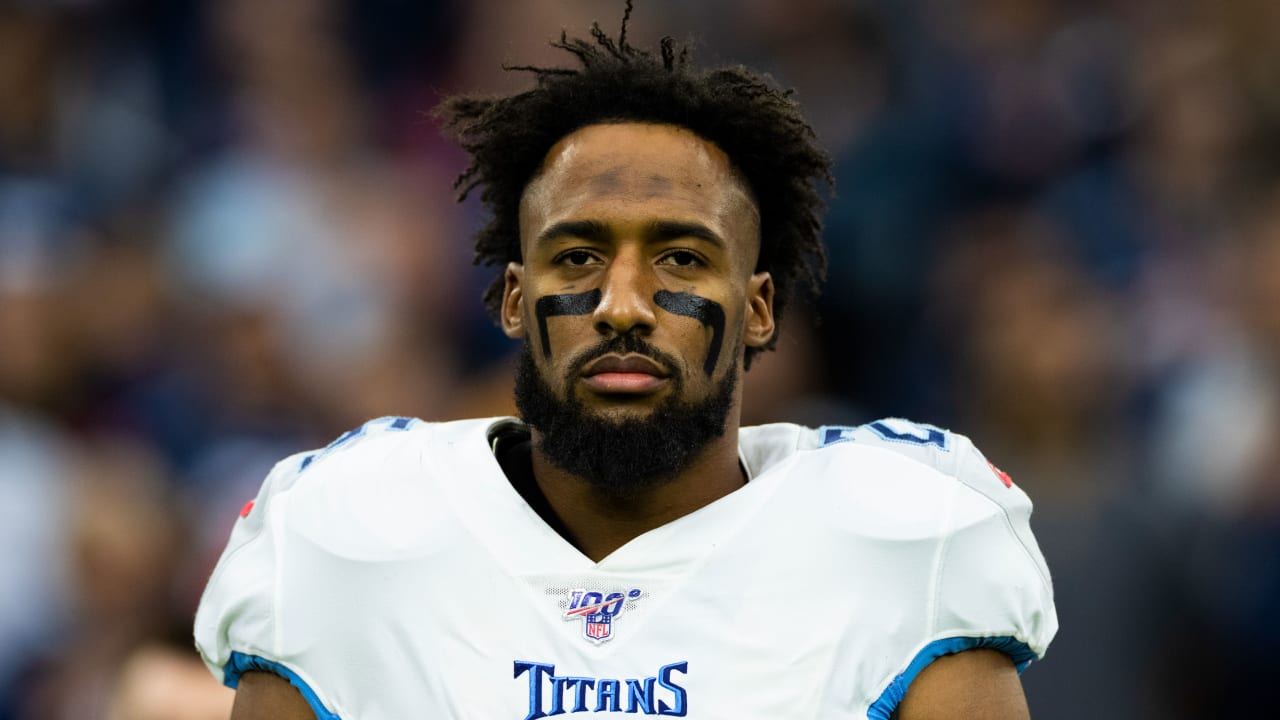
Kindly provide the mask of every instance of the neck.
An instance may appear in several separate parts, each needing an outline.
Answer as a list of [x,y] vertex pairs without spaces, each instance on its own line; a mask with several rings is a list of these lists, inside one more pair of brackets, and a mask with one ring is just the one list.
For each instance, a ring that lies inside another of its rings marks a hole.
[[535,481],[562,527],[567,540],[593,561],[597,562],[639,535],[691,513],[742,487],[746,479],[739,462],[737,426],[735,422],[713,441],[672,479],[654,485],[637,494],[621,497],[603,493],[588,480],[566,472],[552,464],[540,450],[541,437],[535,429],[532,434],[532,467]]

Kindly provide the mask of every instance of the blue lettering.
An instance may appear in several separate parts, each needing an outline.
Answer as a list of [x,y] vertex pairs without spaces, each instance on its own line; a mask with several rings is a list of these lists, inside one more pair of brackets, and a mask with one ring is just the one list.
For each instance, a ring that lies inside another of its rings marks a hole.
[[597,700],[595,712],[616,712],[620,711],[619,699],[620,687],[619,681],[615,679],[599,679],[597,687]]
[[563,702],[564,692],[571,679],[562,677],[552,677],[552,702],[551,709],[547,716],[561,715],[565,713]]
[[575,700],[574,705],[571,711],[575,713],[587,711],[586,698],[586,690],[594,688],[596,680],[592,678],[582,677],[567,678],[575,683]]
[[529,712],[524,720],[536,720],[547,716],[543,711],[542,679],[544,675],[554,678],[555,665],[522,661],[514,661],[514,678],[518,679],[525,672],[529,672]]
[[659,669],[657,680],[659,685],[663,688],[670,691],[674,694],[674,706],[669,706],[662,700],[658,700],[658,714],[666,716],[677,716],[682,717],[687,715],[687,690],[673,682],[671,678],[672,673],[677,671],[683,674],[687,674],[688,662],[679,662],[666,665]]
[[655,678],[651,677],[643,680],[627,679],[626,683],[628,691],[627,713],[635,713],[641,710],[646,714],[654,714],[653,705]]
[[[534,720],[571,713],[590,712],[587,691],[595,690],[595,713],[603,712],[675,716],[687,716],[688,692],[673,680],[673,672],[687,674],[688,662],[671,663],[660,668],[656,676],[638,679],[634,678],[618,679],[575,676],[555,676],[555,664],[516,660],[513,667],[513,678],[519,679],[527,673],[529,698],[528,713],[523,720]],[[548,689],[550,690],[550,709],[546,709]],[[666,699],[660,699],[659,694],[665,695]]]

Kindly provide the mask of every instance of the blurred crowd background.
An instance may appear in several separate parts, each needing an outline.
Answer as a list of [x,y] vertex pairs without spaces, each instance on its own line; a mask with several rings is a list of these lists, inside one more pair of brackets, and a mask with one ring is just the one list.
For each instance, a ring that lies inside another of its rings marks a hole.
[[[1280,2],[1254,0],[639,0],[630,37],[647,45],[665,33],[694,41],[701,64],[747,63],[795,90],[836,163],[837,184],[825,231],[833,263],[824,299],[790,315],[779,350],[751,370],[745,420],[851,425],[894,414],[964,431],[1035,499],[1034,526],[1054,575],[1062,629],[1047,657],[1023,676],[1035,718],[1261,717],[1280,704],[1280,102]],[[593,19],[616,31],[621,0],[0,0],[0,720],[225,718],[230,697],[196,661],[189,634],[193,607],[239,509],[275,460],[388,413],[439,419],[510,413],[511,344],[484,316],[479,295],[492,270],[470,266],[469,235],[483,219],[477,202],[455,203],[451,182],[466,163],[427,113],[444,93],[520,89],[530,80],[499,65],[566,63],[546,42],[565,28],[581,35]]]

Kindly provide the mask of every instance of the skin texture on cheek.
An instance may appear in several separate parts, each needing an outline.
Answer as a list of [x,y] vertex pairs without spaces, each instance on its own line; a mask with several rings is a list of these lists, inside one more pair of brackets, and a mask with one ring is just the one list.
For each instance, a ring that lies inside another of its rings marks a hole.
[[539,334],[544,358],[550,358],[551,350],[547,322],[548,317],[570,315],[585,315],[594,311],[601,302],[602,292],[598,288],[581,293],[571,294],[549,295],[538,298],[535,305],[535,312],[539,328]]
[[704,372],[711,377],[718,361],[723,340],[725,324],[725,314],[721,305],[711,300],[686,292],[675,292],[660,290],[654,295],[654,302],[662,309],[673,314],[696,319],[703,325],[712,328],[712,338],[704,364]]

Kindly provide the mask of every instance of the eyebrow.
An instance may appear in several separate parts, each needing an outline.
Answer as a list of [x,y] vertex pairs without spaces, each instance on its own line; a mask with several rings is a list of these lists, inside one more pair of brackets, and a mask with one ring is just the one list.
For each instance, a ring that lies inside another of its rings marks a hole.
[[668,240],[686,237],[701,239],[719,248],[725,248],[725,242],[718,234],[708,227],[700,223],[679,221],[659,220],[650,224],[648,228],[650,234],[660,240]]
[[603,223],[592,220],[573,220],[557,222],[539,234],[536,241],[541,244],[559,238],[574,237],[589,240],[602,240],[608,237],[609,231]]
[[[686,237],[698,238],[722,249],[727,244],[716,232],[701,223],[670,220],[657,220],[646,225],[646,233],[652,240],[663,241]],[[604,223],[593,220],[569,220],[555,223],[539,234],[536,240],[540,244],[560,238],[579,238],[592,241],[602,241],[608,238],[612,233]]]

